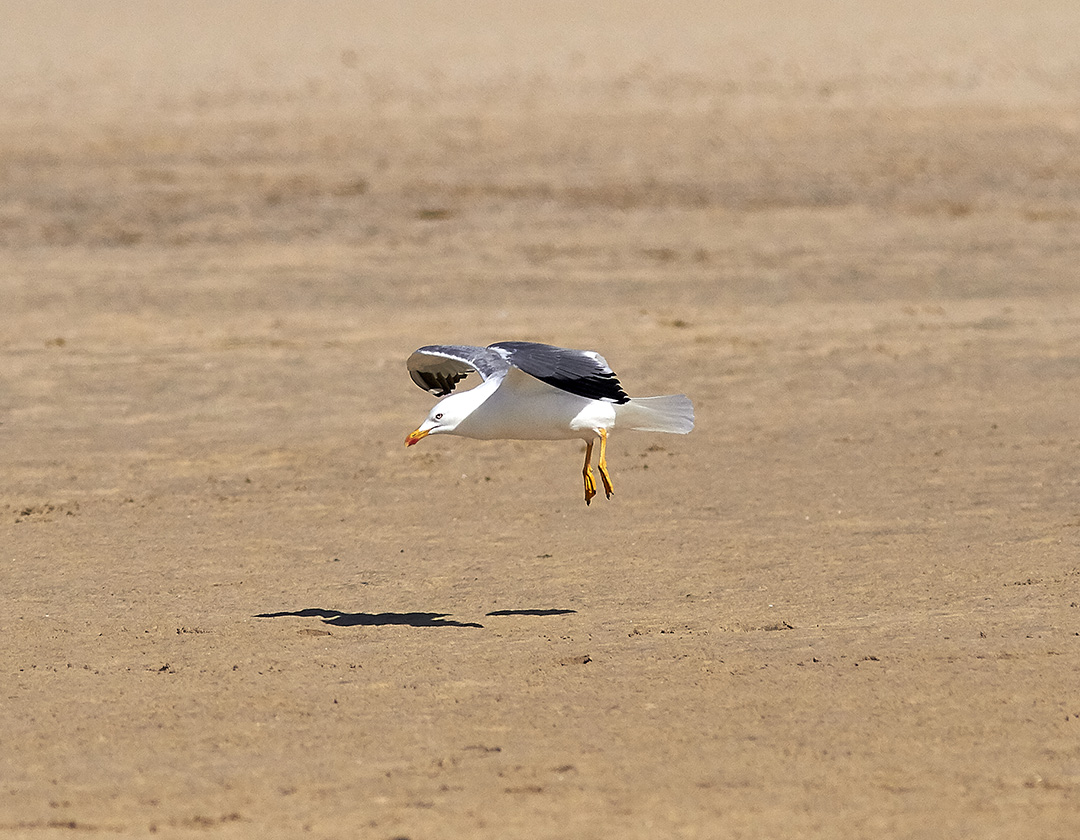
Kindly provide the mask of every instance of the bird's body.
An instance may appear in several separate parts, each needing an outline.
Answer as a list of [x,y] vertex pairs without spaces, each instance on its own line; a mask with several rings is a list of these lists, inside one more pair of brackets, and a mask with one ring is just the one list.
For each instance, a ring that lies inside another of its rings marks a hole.
[[611,428],[615,421],[615,407],[612,403],[571,394],[532,377],[512,367],[503,379],[486,381],[466,392],[445,397],[439,406],[443,413],[453,400],[471,407],[470,413],[454,429],[453,434],[478,439],[554,440],[579,438],[584,439],[596,438],[596,428]]
[[[587,443],[584,477],[587,504],[596,493],[589,461],[596,439],[601,443],[599,467],[606,493],[610,498],[612,489],[605,458],[608,431],[620,428],[687,434],[693,427],[693,406],[684,395],[630,399],[604,358],[593,351],[581,351],[525,342],[500,342],[486,348],[457,345],[433,345],[418,349],[408,360],[410,375],[417,384],[442,398],[422,425],[405,439],[409,447],[427,435],[442,433],[480,439],[556,440],[581,439]],[[482,383],[466,392],[452,393],[458,381],[475,370],[482,376]]]

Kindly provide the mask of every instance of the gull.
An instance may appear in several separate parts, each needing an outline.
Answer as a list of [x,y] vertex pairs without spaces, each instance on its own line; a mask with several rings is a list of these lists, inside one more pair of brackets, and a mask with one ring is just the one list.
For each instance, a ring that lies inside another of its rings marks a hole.
[[[547,440],[582,439],[586,444],[583,474],[586,505],[598,494],[590,464],[595,442],[600,442],[598,467],[607,499],[614,492],[606,460],[608,434],[615,428],[681,434],[689,433],[694,427],[693,403],[684,395],[630,398],[601,354],[524,341],[501,341],[486,347],[459,345],[429,345],[416,350],[406,362],[411,377],[418,386],[441,398],[424,422],[404,440],[410,447],[429,435],[448,434],[478,439]],[[457,383],[475,371],[482,382],[469,390],[453,393]]]

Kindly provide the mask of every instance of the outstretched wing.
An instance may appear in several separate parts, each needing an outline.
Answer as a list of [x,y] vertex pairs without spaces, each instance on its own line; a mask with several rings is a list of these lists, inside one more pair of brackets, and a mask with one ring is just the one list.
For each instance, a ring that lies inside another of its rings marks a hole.
[[430,345],[417,350],[408,358],[407,365],[411,377],[417,385],[438,397],[444,396],[452,392],[459,381],[475,370],[485,381],[493,377],[504,376],[510,366],[504,356],[487,348],[470,346],[448,345]]
[[505,341],[490,345],[489,349],[501,354],[509,364],[550,385],[578,396],[620,404],[628,403],[630,399],[604,358],[596,352],[567,349],[544,344],[514,341]]

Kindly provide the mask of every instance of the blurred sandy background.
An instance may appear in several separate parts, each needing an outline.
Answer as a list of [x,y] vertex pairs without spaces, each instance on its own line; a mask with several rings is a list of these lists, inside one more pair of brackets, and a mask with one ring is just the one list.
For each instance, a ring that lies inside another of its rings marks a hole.
[[[1074,837],[1080,829],[1080,499],[1078,493],[1080,350],[1080,6],[1066,2],[547,4],[517,10],[498,3],[17,2],[0,9],[0,563],[4,735],[0,752],[0,834],[5,836],[530,837]],[[632,395],[685,390],[696,402],[699,427],[688,438],[617,434],[609,454],[617,496],[582,504],[577,444],[429,440],[406,452],[401,441],[431,406],[403,369],[409,351],[430,342],[487,343],[512,337],[601,350]]]

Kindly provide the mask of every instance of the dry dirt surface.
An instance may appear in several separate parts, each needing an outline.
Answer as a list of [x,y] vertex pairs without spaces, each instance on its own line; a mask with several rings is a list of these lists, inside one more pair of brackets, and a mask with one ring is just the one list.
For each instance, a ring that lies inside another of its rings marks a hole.
[[[523,838],[1074,838],[1080,836],[1080,8],[1075,2],[542,3],[518,12],[504,3],[71,2],[5,3],[0,26],[0,837]],[[632,395],[686,392],[696,401],[697,429],[687,437],[615,432],[609,454],[616,495],[583,504],[580,443],[479,442],[445,437],[402,446],[433,402],[409,380],[403,362],[422,343],[535,340],[602,351]]]

